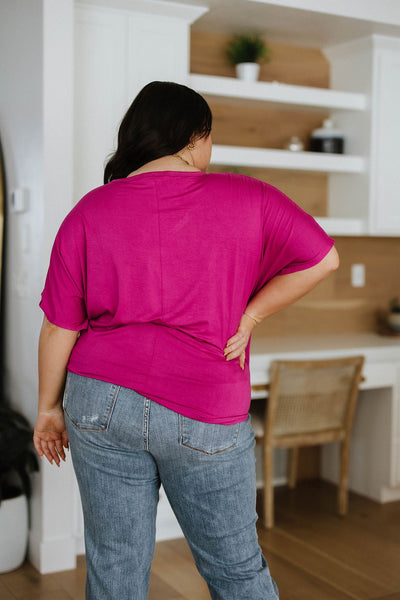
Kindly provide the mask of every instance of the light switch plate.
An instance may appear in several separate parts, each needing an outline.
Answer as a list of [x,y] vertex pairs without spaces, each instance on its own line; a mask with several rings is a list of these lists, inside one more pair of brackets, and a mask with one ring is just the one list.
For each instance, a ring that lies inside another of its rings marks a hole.
[[353,264],[351,267],[351,283],[352,287],[364,287],[365,285],[365,265],[363,264]]
[[10,192],[9,203],[10,207],[10,211],[14,213],[19,213],[24,212],[28,210],[29,202],[29,193],[27,189],[23,188],[16,188]]

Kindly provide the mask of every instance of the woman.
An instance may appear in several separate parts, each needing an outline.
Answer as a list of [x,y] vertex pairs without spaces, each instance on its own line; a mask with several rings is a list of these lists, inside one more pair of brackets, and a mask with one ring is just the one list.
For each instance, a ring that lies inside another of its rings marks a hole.
[[[117,151],[105,167],[105,184],[86,195],[67,216],[56,237],[41,303],[45,315],[39,343],[39,413],[34,436],[36,451],[59,466],[69,442],[83,504],[87,567],[86,598],[96,600],[145,600],[155,540],[155,520],[159,487],[161,482],[192,550],[199,571],[206,580],[213,600],[275,600],[279,595],[257,541],[255,502],[254,436],[249,420],[250,388],[248,360],[250,335],[256,324],[302,297],[339,265],[333,242],[306,213],[273,187],[252,178],[228,174],[205,174],[211,155],[211,112],[205,100],[191,89],[174,83],[152,82],[141,91],[128,110],[120,126]],[[67,372],[63,410],[61,401]]]

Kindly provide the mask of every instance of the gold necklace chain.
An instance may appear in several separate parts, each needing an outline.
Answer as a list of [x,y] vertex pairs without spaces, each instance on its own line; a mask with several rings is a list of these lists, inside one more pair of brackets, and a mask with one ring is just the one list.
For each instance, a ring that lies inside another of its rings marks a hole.
[[172,156],[180,160],[186,164],[186,165],[191,166],[192,166],[191,164],[178,154],[173,154]]

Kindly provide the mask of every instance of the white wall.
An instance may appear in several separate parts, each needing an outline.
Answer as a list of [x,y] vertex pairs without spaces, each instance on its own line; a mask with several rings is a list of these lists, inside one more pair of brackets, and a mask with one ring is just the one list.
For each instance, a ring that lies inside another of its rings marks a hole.
[[[72,163],[73,57],[73,0],[2,0],[0,24],[0,80],[1,84],[0,105],[0,130],[4,153],[8,190],[23,187],[28,191],[29,205],[26,213],[9,213],[7,227],[5,302],[6,319],[5,338],[5,392],[11,403],[34,423],[37,409],[37,345],[42,316],[38,305],[53,239],[60,222],[72,205],[72,191],[73,171]],[[32,524],[30,539],[30,556],[35,566],[42,570],[73,567],[75,563],[75,546],[73,534],[73,507],[68,504],[68,491],[73,483],[72,468],[70,464],[61,472],[42,463],[40,474],[35,476],[31,506]]]
[[42,0],[2,0],[0,27],[0,86],[0,133],[3,147],[8,189],[23,187],[29,191],[29,211],[21,214],[8,214],[8,227],[6,255],[6,282],[5,309],[7,317],[5,336],[5,380],[6,394],[19,409],[33,422],[35,416],[37,379],[36,364],[31,358],[36,347],[41,313],[36,305],[42,282],[42,252],[41,241],[43,233],[43,133],[42,106],[43,99],[42,80],[43,76],[42,65],[42,25],[43,17]]

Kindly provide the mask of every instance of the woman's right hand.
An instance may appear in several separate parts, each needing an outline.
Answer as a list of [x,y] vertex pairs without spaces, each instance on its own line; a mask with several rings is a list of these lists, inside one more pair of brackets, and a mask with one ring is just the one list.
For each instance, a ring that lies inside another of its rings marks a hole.
[[256,323],[256,321],[245,313],[242,316],[242,317],[235,335],[228,339],[224,351],[224,355],[227,361],[231,361],[239,356],[239,366],[243,371],[245,364],[245,351],[249,341],[251,333]]
[[60,467],[60,457],[64,462],[66,458],[64,448],[69,449],[68,438],[66,430],[63,410],[61,404],[49,410],[40,412],[35,425],[33,439],[35,448],[41,459],[44,455],[52,465],[54,462]]

